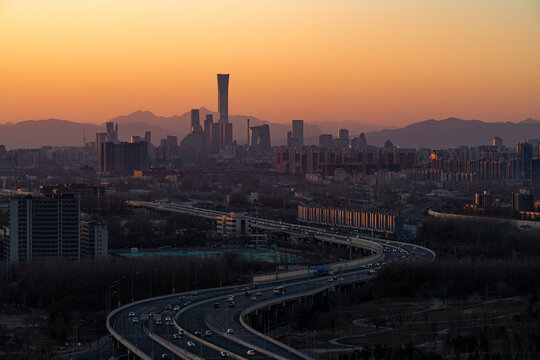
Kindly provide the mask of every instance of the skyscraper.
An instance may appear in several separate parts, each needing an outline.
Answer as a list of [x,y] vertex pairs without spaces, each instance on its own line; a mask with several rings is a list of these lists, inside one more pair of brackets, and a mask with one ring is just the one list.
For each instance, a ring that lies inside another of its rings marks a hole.
[[229,74],[217,74],[218,86],[218,123],[228,123],[228,96],[229,78]]
[[288,146],[300,146],[304,144],[304,129],[303,124],[304,126],[303,120],[292,120],[292,131],[287,133],[287,140]]
[[228,96],[229,78],[229,74],[217,74],[218,84],[218,120],[220,135],[219,137],[220,141],[220,149],[231,146],[232,144],[233,135],[232,124],[228,124]]
[[253,150],[261,152],[267,152],[271,151],[271,146],[269,125],[267,124],[257,126],[249,127],[248,147]]
[[323,134],[319,135],[319,146],[328,148],[332,147],[333,141],[333,136],[330,134]]
[[503,144],[503,139],[501,137],[495,136],[492,139],[492,145],[495,146],[502,146]]
[[304,145],[304,121],[302,120],[293,120],[292,123],[292,135],[296,140],[298,143],[298,145]]
[[191,132],[194,133],[201,132],[202,130],[200,124],[199,109],[192,109],[191,112]]
[[338,137],[336,140],[336,145],[339,147],[348,147],[349,145],[349,133],[347,129],[339,129],[338,133]]

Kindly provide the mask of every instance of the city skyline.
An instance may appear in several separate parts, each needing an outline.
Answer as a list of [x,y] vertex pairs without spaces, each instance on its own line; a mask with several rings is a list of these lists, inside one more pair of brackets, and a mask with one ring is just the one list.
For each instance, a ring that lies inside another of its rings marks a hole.
[[173,2],[114,4],[64,4],[56,1],[32,5],[5,0],[2,4],[1,40],[5,56],[0,61],[4,74],[0,89],[1,123],[53,118],[83,122],[102,123],[118,115],[144,108],[167,117],[201,105],[212,108],[215,101],[215,79],[211,74],[225,72],[235,76],[229,113],[254,115],[269,122],[286,123],[296,118],[314,121],[350,120],[393,127],[432,118],[456,117],[494,122],[539,118],[540,71],[535,61],[540,57],[540,8],[537,2],[530,0],[517,4],[506,1],[453,2],[446,4],[418,0],[405,3],[395,1],[373,4],[340,1],[332,5],[299,1],[289,4],[278,2],[268,6],[237,1],[227,4],[204,2],[198,5]]

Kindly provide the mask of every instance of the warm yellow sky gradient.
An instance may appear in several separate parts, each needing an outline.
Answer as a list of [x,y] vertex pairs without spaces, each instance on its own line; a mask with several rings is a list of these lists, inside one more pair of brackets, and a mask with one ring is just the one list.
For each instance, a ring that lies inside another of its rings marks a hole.
[[56,117],[69,120],[101,123],[112,117],[140,109],[166,116],[182,113],[194,107],[217,108],[217,73],[230,73],[230,113],[250,115],[275,122],[288,122],[295,117],[309,121],[326,120],[351,120],[397,126],[420,120],[453,116],[491,121],[517,121],[529,117],[540,119],[540,0],[259,0],[253,1],[201,0],[196,1],[164,0],[139,1],[135,0],[0,0],[0,122]]

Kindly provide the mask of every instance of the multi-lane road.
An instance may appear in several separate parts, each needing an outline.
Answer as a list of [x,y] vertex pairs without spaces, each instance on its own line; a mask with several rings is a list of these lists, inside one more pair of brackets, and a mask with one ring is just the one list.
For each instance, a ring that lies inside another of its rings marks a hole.
[[[318,276],[311,272],[305,272],[300,275],[292,273],[284,277],[272,276],[269,280],[256,284],[204,290],[198,292],[176,294],[143,300],[118,308],[110,314],[107,320],[107,327],[115,339],[126,347],[131,355],[145,359],[212,359],[223,358],[226,352],[229,357],[239,359],[309,359],[309,357],[253,329],[248,322],[250,318],[247,314],[260,308],[268,308],[275,303],[283,303],[347,284],[363,282],[375,276],[378,268],[388,261],[409,259],[417,261],[434,259],[435,255],[431,250],[414,245],[388,241],[363,239],[312,227],[255,218],[251,218],[252,224],[262,229],[307,235],[320,241],[335,243],[339,245],[366,248],[374,254],[364,261],[355,260],[339,264],[340,273],[327,276]],[[150,209],[179,212],[212,218],[224,213],[173,203],[130,202],[131,206],[142,206]],[[229,307],[229,296],[234,296],[234,307]],[[275,287],[285,287],[276,295]]]

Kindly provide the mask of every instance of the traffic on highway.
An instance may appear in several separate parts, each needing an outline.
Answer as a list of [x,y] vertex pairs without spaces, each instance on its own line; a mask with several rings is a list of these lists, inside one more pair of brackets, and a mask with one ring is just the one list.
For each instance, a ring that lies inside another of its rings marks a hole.
[[[256,218],[252,218],[253,224],[261,229],[307,235],[321,241],[335,243],[345,246],[358,247],[370,250],[374,254],[364,261],[356,259],[328,265],[332,270],[328,275],[322,276],[314,271],[299,276],[273,277],[267,281],[245,285],[202,290],[147,299],[128,304],[113,311],[108,317],[107,326],[114,338],[136,356],[145,359],[310,359],[310,357],[277,341],[266,334],[257,331],[251,327],[249,313],[281,303],[333,289],[337,287],[366,281],[376,276],[377,270],[387,262],[401,260],[434,260],[435,254],[430,250],[416,245],[384,240],[362,238],[315,227]],[[130,206],[139,206],[154,210],[179,212],[212,218],[223,215],[222,213],[175,203],[143,202],[130,202]],[[278,326],[278,320],[274,319],[273,325]]]

